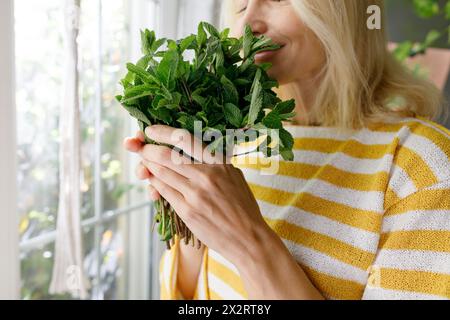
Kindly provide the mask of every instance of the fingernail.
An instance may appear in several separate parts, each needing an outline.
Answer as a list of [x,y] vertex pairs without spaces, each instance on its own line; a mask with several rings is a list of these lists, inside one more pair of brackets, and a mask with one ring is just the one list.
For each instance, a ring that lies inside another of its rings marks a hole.
[[145,130],[145,134],[149,137],[152,135],[154,130],[153,130],[151,126],[148,126]]

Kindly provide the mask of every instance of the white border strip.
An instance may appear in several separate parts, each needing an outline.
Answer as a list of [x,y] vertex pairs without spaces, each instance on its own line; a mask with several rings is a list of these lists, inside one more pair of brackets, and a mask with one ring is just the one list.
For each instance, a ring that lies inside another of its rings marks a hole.
[[2,262],[0,266],[0,299],[19,299],[19,294],[19,241],[18,224],[17,203],[16,199],[17,195],[16,174],[16,120],[15,111],[14,42],[14,15],[13,0],[2,0],[0,3],[0,42],[2,46],[0,53],[0,108],[1,112],[0,121],[0,237],[0,255]]

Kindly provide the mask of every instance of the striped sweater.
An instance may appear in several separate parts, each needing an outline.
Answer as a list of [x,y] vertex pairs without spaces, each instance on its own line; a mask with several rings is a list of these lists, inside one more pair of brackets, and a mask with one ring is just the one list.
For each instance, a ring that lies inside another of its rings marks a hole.
[[[317,289],[328,299],[450,299],[450,132],[437,124],[421,118],[408,118],[395,123],[374,124],[363,129],[342,133],[332,128],[295,126],[287,127],[295,139],[293,162],[286,162],[278,158],[278,172],[274,175],[266,174],[270,167],[256,153],[233,158],[233,165],[241,169],[258,203],[265,221],[276,232]],[[205,248],[194,299],[247,299],[248,295],[236,267],[212,249]],[[165,251],[160,261],[160,290],[162,299],[184,299],[177,287],[178,251],[180,240],[176,237],[175,246]]]

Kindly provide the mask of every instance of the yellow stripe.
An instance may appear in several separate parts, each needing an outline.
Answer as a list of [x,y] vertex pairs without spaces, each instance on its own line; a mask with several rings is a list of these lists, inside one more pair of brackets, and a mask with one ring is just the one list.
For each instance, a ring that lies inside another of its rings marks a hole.
[[163,269],[164,271],[164,267],[165,255],[168,254],[168,251],[165,251],[162,256],[160,262],[160,268],[159,272],[162,277],[162,280],[160,286],[160,299],[163,300],[170,300],[169,294],[166,289],[166,284]]
[[381,275],[380,279],[382,288],[397,290],[403,290],[413,292],[429,294],[450,298],[450,275],[429,272],[421,271],[404,270],[381,268]]
[[294,150],[301,150],[314,151],[331,154],[332,153],[341,152],[354,158],[367,159],[379,159],[390,153],[390,145],[378,144],[369,145],[363,144],[355,140],[345,140],[343,141],[331,139],[315,138],[298,138],[294,140]]
[[[276,174],[306,180],[319,179],[339,187],[361,191],[372,191],[385,192],[389,177],[389,173],[381,171],[374,174],[369,174],[353,173],[339,169],[331,165],[319,166],[306,164],[295,162],[278,161],[279,167]],[[269,163],[250,161],[250,157],[246,157],[246,161],[241,163],[233,162],[233,165],[241,169],[250,169],[259,170],[263,172],[272,172],[273,170],[274,163]]]
[[324,295],[335,299],[348,300],[361,300],[364,290],[364,286],[356,282],[339,278],[319,272],[311,268],[302,265],[302,268],[311,280],[315,287]]
[[217,293],[215,291],[211,289],[209,289],[210,293],[210,300],[224,300],[224,298],[222,297]]
[[194,292],[193,299],[191,300],[199,300],[198,293],[198,287],[197,285]]
[[450,210],[450,189],[438,189],[434,190],[423,190],[411,195],[406,199],[399,202],[388,210],[385,215],[388,216],[396,215],[408,212],[408,211],[423,210]]
[[[170,292],[169,291],[170,297],[170,299],[175,300],[176,300],[176,293],[177,281],[175,281],[175,285],[173,287],[172,282],[172,280],[174,277],[175,263],[177,259],[176,260],[176,256],[172,258],[171,262],[170,277],[169,281],[171,281],[169,284]],[[171,249],[170,251],[171,253],[173,249],[174,254],[178,256],[179,250],[179,239],[175,234],[174,241],[174,245]]]
[[209,300],[210,298],[210,293],[208,281],[208,273],[209,271],[208,264],[209,258],[208,260],[209,254],[209,248],[205,246],[204,253],[202,261],[203,261],[202,265],[203,271],[203,279],[200,281],[203,281],[203,285],[205,297],[204,298],[205,300]]
[[247,291],[245,290],[240,276],[236,274],[232,271],[220,263],[216,261],[211,257],[209,261],[210,272],[227,284],[233,289],[240,294],[245,298],[248,299]]
[[[446,154],[447,158],[450,158],[450,148],[449,139],[441,133],[429,127],[423,125],[417,122],[416,125],[410,125],[410,131],[415,134],[423,137],[428,139],[438,147],[440,148],[442,152]],[[431,126],[436,127],[433,123],[429,123]]]
[[301,193],[295,194],[250,183],[248,184],[256,199],[261,200],[279,206],[294,206],[301,210],[322,216],[347,225],[364,230],[377,233],[381,231],[382,215],[378,213],[354,208],[317,197],[307,193]]
[[396,231],[382,234],[380,240],[380,247],[387,249],[421,250],[450,253],[450,231],[417,230],[418,231]]
[[368,124],[366,127],[370,130],[376,132],[382,132],[393,133],[397,132],[403,127],[407,124],[403,123],[392,123],[394,124],[386,123],[375,123],[371,124]]
[[400,199],[395,192],[389,186],[385,193],[384,206],[385,208],[389,208],[401,201],[401,197]]
[[[420,123],[415,120],[410,120],[412,121],[393,123],[382,123],[368,124],[366,127],[370,130],[376,132],[381,132],[394,133],[399,131],[403,128],[406,127],[410,127],[416,125],[421,125]],[[426,118],[416,117],[418,119],[422,119],[420,120],[426,121]]]
[[326,235],[311,231],[289,223],[283,220],[274,220],[264,217],[265,220],[270,227],[281,237],[306,247],[311,248],[343,262],[361,269],[366,270],[373,261],[375,256],[374,254],[360,249]]
[[429,167],[427,163],[417,154],[408,148],[403,146],[395,156],[394,163],[405,171],[413,182],[417,189],[420,189],[427,186],[434,184],[438,182],[438,180],[433,172]]
[[431,121],[430,120],[420,116],[418,116],[417,119],[419,119],[433,127],[433,128],[437,130],[438,129],[442,131],[446,134],[450,136],[450,130],[447,128],[435,122]]

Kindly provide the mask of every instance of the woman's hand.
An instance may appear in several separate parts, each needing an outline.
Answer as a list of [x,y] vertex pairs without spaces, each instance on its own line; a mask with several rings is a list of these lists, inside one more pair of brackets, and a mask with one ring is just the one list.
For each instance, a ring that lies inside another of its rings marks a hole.
[[266,233],[272,231],[265,222],[261,214],[257,203],[241,171],[219,157],[214,157],[206,150],[202,142],[192,136],[188,131],[160,125],[154,125],[146,130],[147,137],[155,141],[175,146],[202,163],[196,163],[165,146],[151,145],[144,145],[144,136],[141,131],[136,138],[129,138],[125,140],[125,146],[128,150],[139,153],[143,159],[137,169],[137,175],[142,179],[149,179],[152,186],[149,190],[151,199],[155,200],[162,196],[168,201],[197,238],[201,240],[205,245],[214,250],[232,262],[240,259],[241,255],[248,255],[249,243],[253,241],[259,241]]
[[[203,153],[204,145],[186,131],[181,134],[182,140],[176,138],[181,136],[174,134],[176,129],[165,126],[155,125],[147,135],[153,140],[175,146],[183,150],[198,161],[203,156],[203,164],[192,163],[188,158],[179,156],[169,148],[155,145],[144,145],[144,134],[140,131],[136,138],[127,138],[124,143],[127,149],[140,154],[143,159],[137,170],[137,175],[142,179],[149,179],[152,184],[150,197],[155,200],[161,195],[169,202],[193,233],[207,246],[217,252],[236,266],[242,278],[244,286],[250,299],[323,299],[322,295],[313,285],[277,234],[265,223],[256,201],[245,180],[241,171],[227,162],[221,163],[207,151]],[[194,144],[193,152],[189,152]]]

